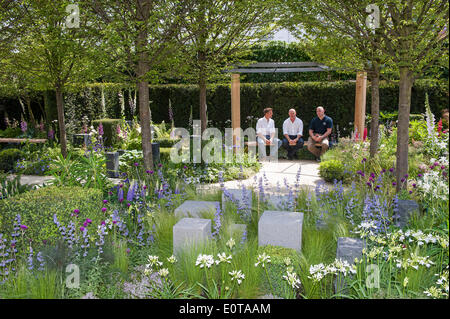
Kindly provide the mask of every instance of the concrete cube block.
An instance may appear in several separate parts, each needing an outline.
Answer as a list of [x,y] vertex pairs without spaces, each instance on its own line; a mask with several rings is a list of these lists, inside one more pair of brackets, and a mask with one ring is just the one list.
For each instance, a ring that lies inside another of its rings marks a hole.
[[236,242],[237,243],[241,242],[244,238],[244,242],[246,240],[247,236],[247,225],[245,224],[231,224],[228,229],[228,235],[233,238]]
[[260,218],[258,225],[258,242],[259,246],[270,245],[294,249],[299,252],[301,251],[302,237],[303,213],[283,211],[265,211]]
[[398,210],[397,215],[395,219],[395,222],[396,226],[403,228],[404,227],[408,224],[411,217],[415,214],[419,212],[419,205],[416,201],[412,200],[398,200]]
[[196,201],[188,200],[176,208],[174,212],[176,217],[187,217],[200,218],[202,212],[210,212],[208,211],[216,212],[217,205],[221,204],[217,201]]
[[252,203],[252,191],[249,189],[225,189],[222,194],[222,208],[225,209],[226,202],[227,203],[234,203],[241,206],[246,208],[251,209]]
[[119,174],[119,153],[117,152],[106,152],[106,165],[107,173],[108,177],[113,178],[118,178]]
[[178,223],[173,226],[173,250],[174,254],[184,249],[192,246],[198,244],[205,243],[212,238],[211,231],[211,219],[189,218],[182,218]]
[[[350,265],[354,264],[355,258],[362,259],[362,252],[365,247],[365,242],[361,239],[345,237],[339,237],[337,243],[336,259],[347,261]],[[347,282],[350,277],[346,277],[342,275],[338,275],[334,282],[335,290],[336,293],[345,293],[347,289]]]
[[276,194],[271,194],[267,196],[267,201],[269,209],[271,209],[283,211],[292,211],[295,206],[294,199],[289,197],[288,195]]

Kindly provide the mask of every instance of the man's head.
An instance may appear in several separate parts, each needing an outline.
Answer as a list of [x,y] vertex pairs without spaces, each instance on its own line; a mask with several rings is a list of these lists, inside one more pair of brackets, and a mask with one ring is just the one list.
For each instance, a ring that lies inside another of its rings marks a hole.
[[325,109],[321,106],[320,106],[316,108],[316,112],[317,116],[321,119],[325,116]]
[[295,119],[296,115],[296,113],[295,109],[290,109],[289,112],[289,116],[291,120]]
[[266,108],[262,111],[264,112],[264,117],[266,117],[268,119],[272,117],[273,113],[273,112],[272,108]]

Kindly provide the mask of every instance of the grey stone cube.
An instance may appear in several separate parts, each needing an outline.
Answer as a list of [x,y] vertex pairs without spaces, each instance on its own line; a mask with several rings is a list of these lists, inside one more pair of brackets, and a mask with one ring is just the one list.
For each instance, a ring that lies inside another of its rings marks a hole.
[[215,213],[217,205],[221,206],[218,201],[198,201],[188,200],[176,208],[174,212],[176,217],[187,217],[200,218],[202,212],[207,212],[211,211]]
[[236,242],[241,242],[243,238],[243,236],[246,241],[247,235],[247,225],[245,224],[231,224],[228,229],[228,235],[234,239],[235,239]]
[[106,152],[106,165],[107,173],[108,177],[113,178],[118,178],[119,174],[119,153],[117,152]]
[[248,209],[251,209],[252,203],[252,191],[249,189],[225,189],[222,193],[222,208],[225,209],[226,203],[235,203],[239,205]]
[[294,249],[299,252],[301,251],[303,218],[303,213],[283,211],[265,211],[261,217],[258,224],[258,242],[259,246],[270,245]]
[[293,198],[291,198],[287,195],[277,194],[268,194],[267,199],[267,201],[269,209],[273,209],[283,211],[291,211],[295,207],[295,203]]
[[[337,243],[336,259],[339,259],[343,261],[347,261],[350,265],[354,264],[355,258],[362,259],[362,252],[365,247],[365,242],[361,239],[346,237],[339,237]],[[335,288],[335,293],[345,293],[347,289],[347,280],[352,277],[346,277],[342,275],[338,275],[334,282]]]
[[413,200],[398,200],[398,210],[397,215],[395,219],[395,222],[396,226],[403,228],[407,225],[410,219],[414,214],[419,212],[419,206],[417,202]]
[[173,226],[173,250],[174,254],[177,253],[186,248],[192,247],[194,245],[205,243],[211,239],[211,219],[189,218],[182,218],[178,223]]
[[73,140],[73,145],[76,146],[82,146],[84,145],[89,146],[91,143],[91,136],[88,134],[74,134],[72,138]]

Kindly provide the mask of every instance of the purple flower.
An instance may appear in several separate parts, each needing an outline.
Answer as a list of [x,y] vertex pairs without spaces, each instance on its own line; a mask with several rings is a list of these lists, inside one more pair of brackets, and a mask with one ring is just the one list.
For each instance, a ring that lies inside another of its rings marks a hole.
[[88,225],[87,221],[86,220],[83,224],[84,227],[87,227]]
[[106,200],[103,200],[104,205],[105,204],[108,203],[108,200],[104,199]]
[[124,192],[122,187],[120,187],[118,191],[118,199],[120,203],[124,200]]
[[27,122],[25,121],[21,121],[21,124],[20,124],[22,132],[25,133],[27,130]]
[[80,227],[80,231],[84,232],[85,228],[84,227]]
[[105,208],[104,206],[102,209],[102,212],[106,212],[107,210],[106,206]]
[[407,174],[406,173],[404,177],[407,178],[410,176]]
[[79,214],[80,210],[78,209],[74,209],[73,212],[75,214]]
[[361,162],[362,163],[366,162],[367,160],[367,158],[363,158]]
[[52,129],[51,128],[48,132],[48,138],[51,140],[55,139],[54,138],[55,131]]
[[20,228],[24,230],[28,229],[28,226],[24,225],[20,225]]
[[162,167],[162,164],[160,163],[159,162],[158,167]]
[[134,166],[138,167],[136,166],[139,166],[139,163],[135,162],[134,165]]
[[88,224],[92,223],[92,220],[88,218],[87,217],[86,221]]
[[411,191],[410,189],[409,194],[412,194],[412,190]]
[[419,173],[417,176],[418,178],[419,176],[419,178],[423,176],[423,175]]
[[402,183],[405,182],[405,178],[402,178],[401,181]]
[[441,170],[444,170],[445,168],[445,166],[443,164],[441,167]]
[[100,125],[98,127],[98,133],[101,137],[104,133],[103,126],[101,122]]
[[392,186],[396,186],[396,182],[392,182]]
[[389,171],[390,172],[392,173],[394,170],[394,168],[390,168]]

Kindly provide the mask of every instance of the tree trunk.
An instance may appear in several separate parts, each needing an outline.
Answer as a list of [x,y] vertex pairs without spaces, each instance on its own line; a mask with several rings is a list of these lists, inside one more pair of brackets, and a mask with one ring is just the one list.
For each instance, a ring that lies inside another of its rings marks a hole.
[[59,133],[59,139],[61,150],[61,152],[64,158],[68,157],[67,156],[67,148],[66,131],[65,127],[64,110],[64,105],[62,89],[61,85],[56,85],[55,89],[56,95],[57,113],[58,117]]
[[[139,99],[139,111],[141,127],[142,144],[144,165],[145,169],[149,170],[153,168],[152,146],[151,137],[151,130],[150,126],[151,118],[149,106],[149,89],[148,82],[143,77],[149,72],[149,62],[147,48],[146,49],[147,41],[147,36],[146,23],[143,23],[139,30],[137,42],[138,60],[137,71]],[[139,0],[138,13],[139,20],[146,21],[149,16],[149,11],[150,5],[148,0]]]
[[[409,134],[409,120],[411,100],[411,93],[413,82],[413,76],[408,67],[400,67],[399,98],[398,120],[397,129],[397,134],[396,179],[397,186],[396,187],[397,192],[403,189],[406,189],[407,183],[405,176],[408,172],[408,156]],[[404,182],[401,181],[405,178]]]
[[372,76],[371,81],[371,114],[372,120],[371,118],[370,137],[370,157],[373,158],[376,154],[378,150],[379,138],[379,69],[378,64],[374,63],[373,65],[373,69],[371,73]]
[[199,98],[200,108],[201,132],[203,133],[204,131],[207,127],[207,120],[206,99],[206,77],[202,67],[204,59],[204,52],[199,52],[199,60],[201,67],[200,66],[199,79]]

